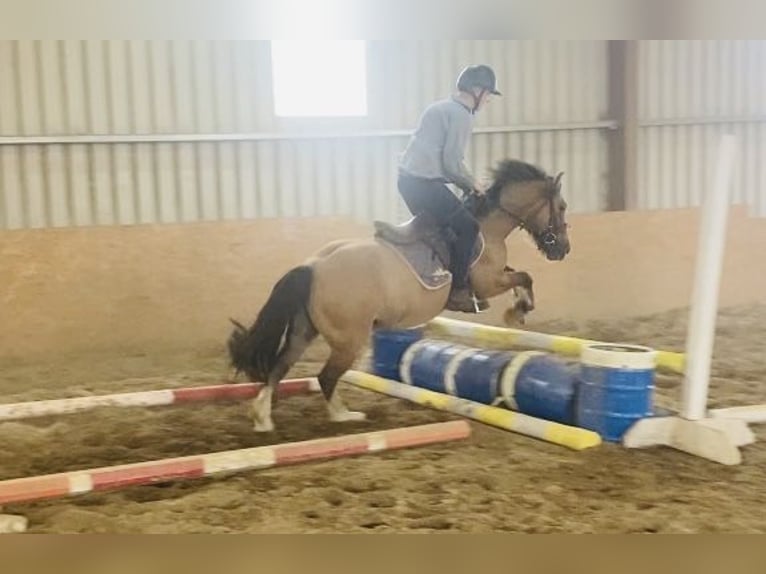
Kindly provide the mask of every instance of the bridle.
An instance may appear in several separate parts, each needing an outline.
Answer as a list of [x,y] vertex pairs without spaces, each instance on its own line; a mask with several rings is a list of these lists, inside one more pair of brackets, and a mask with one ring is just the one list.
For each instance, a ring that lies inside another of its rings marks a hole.
[[[561,180],[564,172],[560,172],[555,178],[549,177],[550,186],[545,201],[523,216],[521,216],[507,209],[498,203],[498,209],[502,211],[510,217],[518,221],[518,226],[532,234],[541,243],[547,246],[554,246],[558,241],[558,236],[561,230],[567,227],[567,224],[560,221],[558,212],[554,207],[554,198],[560,192]],[[541,211],[547,205],[549,208],[549,218],[547,226],[541,231],[537,232],[529,225],[529,221]]]

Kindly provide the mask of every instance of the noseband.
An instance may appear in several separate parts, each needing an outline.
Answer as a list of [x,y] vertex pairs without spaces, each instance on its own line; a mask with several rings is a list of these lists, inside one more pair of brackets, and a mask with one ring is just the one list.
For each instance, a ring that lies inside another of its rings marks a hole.
[[[562,224],[558,219],[554,206],[554,197],[560,190],[559,176],[555,181],[548,193],[547,199],[540,205],[524,216],[521,216],[507,209],[498,203],[498,208],[512,218],[518,221],[519,227],[526,230],[536,237],[543,244],[547,246],[554,246],[558,241],[558,234],[566,224]],[[529,225],[529,221],[541,211],[547,204],[549,208],[549,218],[547,226],[540,232],[535,232],[533,228]]]
[[553,198],[547,200],[550,214],[548,224],[542,232],[536,233],[527,221],[536,215],[546,205],[544,203],[535,209],[525,217],[519,215],[509,210],[502,206],[498,206],[500,210],[507,214],[510,217],[518,221],[518,226],[539,237],[543,244],[548,245],[554,245],[557,241],[557,227],[554,222],[553,209]]

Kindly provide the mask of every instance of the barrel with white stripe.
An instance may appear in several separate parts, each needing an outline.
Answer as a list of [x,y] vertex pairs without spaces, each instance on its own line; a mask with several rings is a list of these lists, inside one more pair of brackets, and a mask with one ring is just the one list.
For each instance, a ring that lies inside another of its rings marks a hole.
[[527,351],[516,354],[501,376],[499,393],[503,402],[511,409],[534,417],[569,425],[573,424],[575,419],[575,402],[577,382],[575,367],[557,357],[538,351]]
[[408,330],[376,330],[373,335],[373,372],[380,377],[400,381],[400,365],[403,355],[412,344],[422,339],[423,333],[422,329],[412,329]]
[[401,381],[407,384],[437,392],[451,394],[446,384],[448,370],[456,357],[472,353],[474,350],[467,346],[443,341],[425,339],[411,345],[403,355],[400,370]]
[[513,356],[510,352],[475,350],[471,354],[457,358],[450,367],[447,376],[446,385],[453,388],[456,396],[485,404],[493,404],[498,402],[500,377],[506,367],[510,362]]
[[497,401],[499,378],[501,373],[512,357],[511,353],[496,351],[486,351],[448,342],[435,340],[423,340],[412,345],[402,357],[401,376],[403,381],[414,386],[470,400],[484,404],[492,404]]
[[615,442],[620,441],[625,432],[638,420],[652,415],[652,404],[656,358],[656,351],[646,347],[631,345],[597,344],[588,346],[584,349],[581,358],[576,419],[578,426],[598,432],[605,440]]

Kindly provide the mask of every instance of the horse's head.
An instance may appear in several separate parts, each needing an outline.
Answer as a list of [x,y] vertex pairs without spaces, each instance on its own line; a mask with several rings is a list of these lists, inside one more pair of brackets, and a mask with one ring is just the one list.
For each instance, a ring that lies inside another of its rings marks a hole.
[[539,250],[550,260],[563,260],[570,251],[570,245],[567,228],[566,215],[567,205],[561,194],[561,179],[564,173],[559,173],[555,178],[548,175],[541,169],[530,164],[516,160],[504,160],[494,171],[494,181],[485,195],[473,209],[477,217],[487,216],[492,213],[511,219],[513,225],[521,227],[527,231],[534,240]]

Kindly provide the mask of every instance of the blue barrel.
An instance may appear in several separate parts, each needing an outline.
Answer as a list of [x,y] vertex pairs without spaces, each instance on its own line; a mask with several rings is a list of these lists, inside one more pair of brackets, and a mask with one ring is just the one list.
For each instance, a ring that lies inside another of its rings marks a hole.
[[446,380],[449,366],[458,355],[470,354],[473,350],[469,347],[444,341],[424,339],[411,346],[404,355],[401,362],[400,373],[401,380],[407,384],[441,393],[447,393]]
[[499,377],[513,355],[499,351],[486,351],[449,342],[434,340],[421,340],[410,347],[403,357],[401,367],[401,380],[414,386],[470,400],[484,404],[494,404],[498,398]]
[[463,398],[488,405],[496,403],[499,397],[499,389],[500,377],[513,356],[512,352],[475,350],[471,354],[458,356],[450,366],[445,382],[448,393]]
[[400,362],[404,354],[412,344],[422,339],[423,334],[422,329],[412,329],[410,330],[376,330],[373,335],[373,373],[378,376],[393,380],[400,381]]
[[632,345],[597,344],[586,347],[583,351],[581,358],[576,416],[577,425],[597,432],[607,441],[619,442],[625,433],[636,421],[652,415],[652,406],[656,357],[656,352],[650,348]]
[[534,417],[570,425],[575,423],[575,404],[577,384],[576,367],[557,357],[537,351],[518,352],[506,368],[500,379],[500,396],[507,407],[517,411]]

